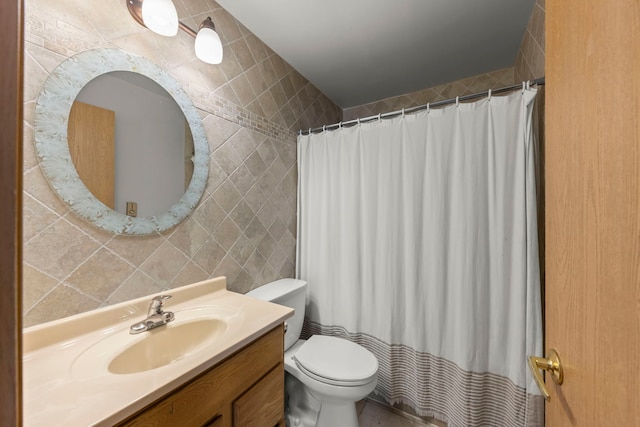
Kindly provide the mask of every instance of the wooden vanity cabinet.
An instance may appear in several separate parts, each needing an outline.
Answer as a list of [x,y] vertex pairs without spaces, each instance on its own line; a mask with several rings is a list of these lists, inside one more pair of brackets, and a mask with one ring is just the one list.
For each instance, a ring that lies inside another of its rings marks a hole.
[[119,426],[172,427],[262,427],[285,426],[284,417],[284,402],[283,327],[280,325],[191,381],[168,394],[146,408],[119,424]]

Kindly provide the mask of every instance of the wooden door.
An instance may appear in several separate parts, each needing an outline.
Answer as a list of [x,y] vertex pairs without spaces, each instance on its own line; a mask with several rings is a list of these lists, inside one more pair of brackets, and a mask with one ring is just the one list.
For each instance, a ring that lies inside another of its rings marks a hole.
[[94,196],[108,207],[114,210],[115,162],[115,112],[110,110],[77,101],[75,101],[71,109],[68,122],[68,141],[71,157],[78,174],[85,185]]
[[546,7],[546,279],[546,348],[557,348],[565,369],[564,385],[558,386],[546,379],[551,398],[546,407],[546,427],[577,426],[640,426],[640,89],[640,2],[636,0],[583,0],[577,1],[547,0]]
[[23,46],[22,27],[23,5],[21,0],[0,1],[0,51],[2,55],[0,62],[0,253],[0,425],[8,427],[21,425],[21,329],[21,308],[20,289],[22,265],[21,250],[22,231],[21,227],[22,209],[22,160]]

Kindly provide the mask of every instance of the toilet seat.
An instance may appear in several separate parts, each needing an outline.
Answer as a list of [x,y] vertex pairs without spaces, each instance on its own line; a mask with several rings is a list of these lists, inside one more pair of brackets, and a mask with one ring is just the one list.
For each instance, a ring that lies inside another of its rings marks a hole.
[[293,357],[297,367],[307,375],[323,383],[340,386],[360,386],[368,383],[377,377],[378,361],[372,353],[359,345],[344,339],[328,336],[314,335],[305,342],[295,353]]

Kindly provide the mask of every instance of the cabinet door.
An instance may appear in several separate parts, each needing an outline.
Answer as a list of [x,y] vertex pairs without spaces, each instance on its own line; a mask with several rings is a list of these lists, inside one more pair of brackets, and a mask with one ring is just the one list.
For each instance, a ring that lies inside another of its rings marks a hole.
[[233,423],[234,427],[263,427],[284,426],[284,371],[283,364],[280,364],[273,369],[263,378],[233,403]]

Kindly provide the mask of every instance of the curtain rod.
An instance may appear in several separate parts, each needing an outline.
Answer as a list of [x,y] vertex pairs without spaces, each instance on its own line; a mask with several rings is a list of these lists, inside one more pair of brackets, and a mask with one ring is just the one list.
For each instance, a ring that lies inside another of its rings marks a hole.
[[532,86],[535,85],[545,85],[545,77],[541,77],[522,83],[486,91],[433,102],[417,106],[371,116],[332,124],[305,130],[300,130],[298,135],[307,135],[315,132],[319,132],[357,123],[361,123],[377,119],[396,117],[397,116],[422,110],[433,107],[439,107],[445,105],[456,103],[487,96],[490,94],[495,94],[512,91],[522,88],[526,85]]

